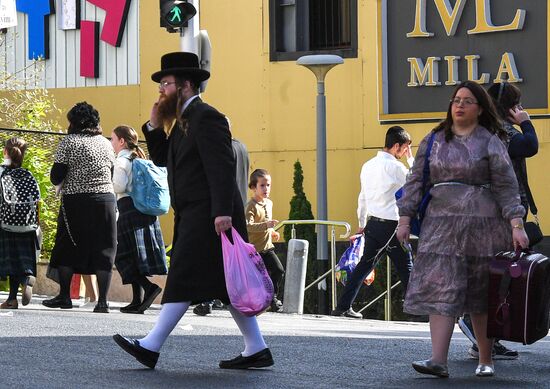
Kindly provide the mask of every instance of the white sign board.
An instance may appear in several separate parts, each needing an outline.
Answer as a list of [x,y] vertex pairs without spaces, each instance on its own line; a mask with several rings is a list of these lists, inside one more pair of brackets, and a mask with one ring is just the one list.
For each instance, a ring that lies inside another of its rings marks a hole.
[[17,26],[16,2],[16,0],[0,0],[0,29]]
[[68,30],[77,29],[80,18],[80,14],[79,3],[75,0],[57,0],[57,14],[58,28],[62,30]]

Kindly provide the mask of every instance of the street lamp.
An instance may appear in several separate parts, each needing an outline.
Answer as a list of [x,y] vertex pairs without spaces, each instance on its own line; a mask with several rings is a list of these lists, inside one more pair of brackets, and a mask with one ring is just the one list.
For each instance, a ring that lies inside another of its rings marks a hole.
[[[317,79],[316,117],[317,129],[317,219],[327,221],[327,174],[326,151],[326,107],[325,84],[325,77],[329,70],[335,66],[344,63],[343,59],[339,56],[335,55],[308,55],[300,57],[297,61],[297,64],[306,67],[314,73]],[[317,260],[328,262],[327,225],[318,225],[317,244]],[[325,308],[326,304],[321,304],[324,298],[319,297],[321,314]]]

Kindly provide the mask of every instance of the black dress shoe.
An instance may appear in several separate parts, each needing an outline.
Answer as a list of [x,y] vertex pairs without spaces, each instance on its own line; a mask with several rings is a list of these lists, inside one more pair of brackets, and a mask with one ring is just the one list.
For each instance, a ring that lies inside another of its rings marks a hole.
[[193,309],[193,313],[200,316],[205,316],[212,313],[212,306],[214,306],[210,303],[207,302],[199,304]]
[[120,312],[122,313],[139,314],[143,314],[144,312],[139,310],[140,306],[141,306],[141,302],[137,302],[139,303],[132,303],[126,306],[120,308]]
[[138,310],[141,312],[143,312],[149,308],[157,296],[161,293],[162,289],[158,285],[154,284],[152,284],[147,290],[144,295],[144,298]]
[[98,301],[93,311],[95,313],[109,313],[109,306],[107,302],[102,301]]
[[154,369],[159,357],[160,353],[148,350],[140,346],[138,339],[127,338],[122,336],[116,333],[113,337],[114,341],[125,351],[136,358],[137,362],[138,361],[149,368]]
[[51,308],[72,309],[73,307],[71,299],[67,297],[63,297],[59,295],[51,299],[41,301],[43,305],[49,308]]
[[274,363],[271,352],[270,352],[269,348],[266,348],[254,354],[247,357],[240,355],[233,359],[229,360],[223,360],[219,362],[219,367],[223,369],[240,369],[259,368],[272,366]]

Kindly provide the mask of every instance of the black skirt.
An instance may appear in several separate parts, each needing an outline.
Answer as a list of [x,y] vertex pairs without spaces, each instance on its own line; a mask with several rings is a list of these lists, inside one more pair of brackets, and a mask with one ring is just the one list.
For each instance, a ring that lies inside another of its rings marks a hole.
[[167,273],[166,256],[163,238],[159,222],[156,216],[147,215],[140,212],[136,209],[130,197],[123,197],[117,201],[119,214],[117,224],[117,235],[118,243],[115,264],[124,284],[135,282],[140,276],[162,275]]
[[91,193],[89,194],[79,194],[63,195],[57,222],[57,233],[51,258],[50,265],[54,269],[60,266],[71,267],[76,274],[95,274],[98,270],[107,271],[112,271],[116,249],[116,205],[114,193]]
[[7,231],[0,229],[0,277],[3,278],[9,275],[18,276],[22,276],[29,273],[36,274],[36,264],[37,242],[36,232],[17,233]]
[[[163,296],[162,303],[181,302],[188,301],[192,303],[198,303],[215,299],[220,299],[225,305],[230,303],[226,288],[221,245],[221,238],[217,234],[214,227],[214,219],[211,215],[211,200],[207,199],[184,203],[175,216],[174,229],[174,238],[170,260],[170,267]],[[234,197],[232,221],[235,228],[246,242],[248,240],[243,205],[238,194]]]

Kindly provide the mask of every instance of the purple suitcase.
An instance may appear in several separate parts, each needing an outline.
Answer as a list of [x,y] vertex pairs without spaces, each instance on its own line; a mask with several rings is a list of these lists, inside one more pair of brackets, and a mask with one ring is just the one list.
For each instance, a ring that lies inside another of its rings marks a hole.
[[550,297],[550,260],[542,254],[527,250],[519,252],[502,252],[496,255],[490,264],[490,274],[488,304],[488,322],[487,333],[488,337],[526,344],[531,344],[547,335],[549,327]]

